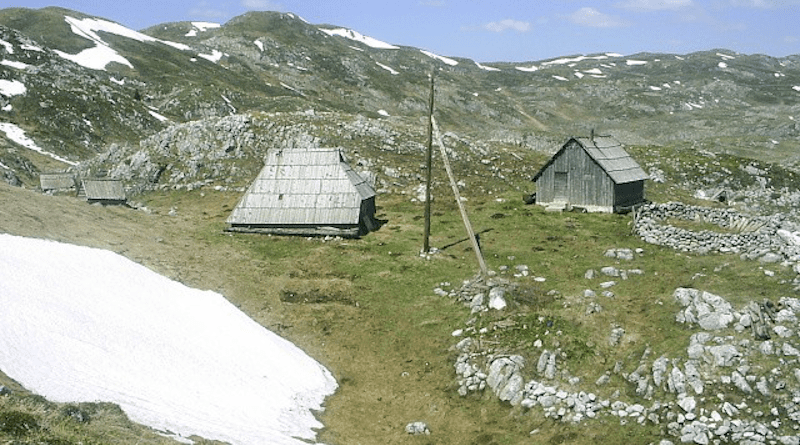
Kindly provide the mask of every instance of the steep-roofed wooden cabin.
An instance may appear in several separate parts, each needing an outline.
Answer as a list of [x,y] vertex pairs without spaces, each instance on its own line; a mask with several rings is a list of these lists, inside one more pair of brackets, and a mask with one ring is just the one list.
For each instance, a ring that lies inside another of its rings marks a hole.
[[71,191],[74,193],[76,189],[76,177],[74,173],[64,172],[53,172],[49,173],[40,173],[40,187],[43,192],[56,192]]
[[252,183],[227,220],[229,231],[312,236],[328,235],[351,237],[361,236],[378,227],[375,217],[375,192],[372,186],[348,165],[339,149],[321,148],[269,149],[262,171]]
[[90,203],[100,203],[105,205],[116,204],[124,204],[127,200],[123,184],[120,180],[104,178],[95,178],[91,179],[82,179],[78,192],[78,196],[83,197]]
[[536,204],[548,206],[562,206],[569,205],[586,209],[591,212],[621,212],[630,210],[633,206],[645,202],[644,183],[648,176],[635,160],[626,152],[620,143],[610,136],[594,136],[569,139],[555,155],[549,160],[533,178],[536,185]]

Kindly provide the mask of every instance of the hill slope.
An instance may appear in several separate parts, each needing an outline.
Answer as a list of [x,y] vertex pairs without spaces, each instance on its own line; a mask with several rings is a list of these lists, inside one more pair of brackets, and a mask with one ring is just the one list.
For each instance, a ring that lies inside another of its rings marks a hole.
[[[403,130],[418,125],[427,112],[428,76],[436,72],[437,114],[444,128],[495,151],[497,142],[550,151],[569,135],[587,133],[592,129],[615,135],[625,144],[683,145],[718,152],[727,152],[790,165],[795,162],[800,125],[794,120],[800,110],[800,59],[795,56],[780,59],[715,50],[685,55],[655,54],[595,54],[534,62],[481,65],[469,60],[447,58],[408,47],[388,45],[335,26],[308,24],[294,15],[268,12],[245,14],[219,26],[190,22],[162,24],[136,32],[100,18],[58,8],[35,10],[17,8],[0,10],[3,92],[0,98],[2,120],[19,128],[43,150],[73,161],[83,161],[108,150],[112,143],[133,145],[171,125],[204,118],[250,113],[307,111],[345,113],[379,121],[398,132],[394,145],[417,137]],[[0,157],[4,174],[34,184],[37,172],[65,166],[17,149],[19,143],[7,138]],[[320,138],[322,144],[337,143]]]

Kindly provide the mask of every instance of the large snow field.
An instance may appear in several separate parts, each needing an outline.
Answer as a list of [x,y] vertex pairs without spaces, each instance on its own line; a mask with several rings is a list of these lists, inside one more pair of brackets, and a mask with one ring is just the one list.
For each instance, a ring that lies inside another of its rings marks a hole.
[[320,410],[325,397],[338,387],[331,373],[297,347],[252,320],[216,292],[193,289],[160,275],[111,251],[0,233],[0,369],[33,392],[57,402],[104,401],[118,403],[133,421],[185,437],[193,435],[240,444],[308,444],[300,439],[315,440],[314,428],[322,427],[310,410]]

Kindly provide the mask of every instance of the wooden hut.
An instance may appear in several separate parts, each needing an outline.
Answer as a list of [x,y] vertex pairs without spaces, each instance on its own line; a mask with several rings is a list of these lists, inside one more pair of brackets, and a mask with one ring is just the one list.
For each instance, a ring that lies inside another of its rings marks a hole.
[[348,165],[339,149],[309,148],[305,149],[269,149],[263,168],[227,219],[228,231],[314,236],[327,235],[357,237],[377,228],[375,213],[375,192],[372,186]]
[[103,178],[95,178],[93,179],[82,179],[78,192],[78,197],[84,197],[89,203],[100,203],[105,205],[114,204],[124,204],[126,201],[126,194],[122,182],[119,180]]
[[629,210],[634,206],[644,202],[644,181],[649,177],[638,164],[624,149],[620,143],[610,136],[594,136],[586,138],[570,138],[555,155],[549,160],[533,178],[536,185],[536,204],[554,207],[574,206],[593,212],[620,212]]
[[43,192],[56,192],[71,191],[74,193],[76,189],[76,178],[75,174],[67,172],[54,172],[50,173],[40,173],[40,187]]

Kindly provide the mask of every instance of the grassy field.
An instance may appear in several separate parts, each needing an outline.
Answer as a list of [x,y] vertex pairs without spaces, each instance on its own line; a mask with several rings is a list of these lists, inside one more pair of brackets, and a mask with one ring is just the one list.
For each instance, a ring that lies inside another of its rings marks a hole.
[[[137,197],[150,212],[128,208],[91,206],[72,197],[52,197],[0,184],[0,231],[111,249],[189,286],[220,292],[258,322],[295,343],[331,370],[341,386],[319,417],[326,426],[318,438],[328,444],[390,444],[657,443],[663,426],[626,424],[611,416],[577,425],[546,420],[538,410],[527,412],[496,400],[490,393],[460,397],[457,392],[453,330],[463,328],[470,317],[468,307],[432,292],[440,284],[452,290],[479,271],[454,202],[444,198],[434,202],[431,245],[443,249],[429,259],[421,258],[423,207],[402,194],[378,196],[378,218],[388,221],[377,232],[352,240],[233,234],[224,232],[226,218],[240,194],[207,190],[154,193]],[[774,277],[766,277],[756,264],[731,256],[692,256],[648,245],[631,235],[630,216],[545,212],[541,207],[523,205],[517,190],[504,195],[468,196],[467,208],[490,270],[508,269],[502,276],[517,281],[506,311],[485,314],[475,322],[484,327],[501,320],[513,320],[516,327],[496,332],[497,349],[524,354],[534,364],[540,352],[532,343],[541,338],[544,348],[559,348],[565,353],[560,365],[582,380],[580,386],[605,398],[618,389],[624,400],[637,401],[632,387],[616,374],[607,387],[595,387],[595,379],[619,363],[630,373],[647,347],[654,355],[684,356],[691,331],[673,321],[677,308],[671,296],[677,286],[695,287],[722,295],[737,305],[751,299],[776,298],[787,293],[791,272],[777,267]],[[84,423],[64,413],[70,405],[55,405],[21,390],[0,399],[0,420],[14,412],[30,415],[37,427],[18,431],[0,422],[0,439],[20,443],[163,443],[167,440],[125,420],[123,414],[104,404],[81,405],[91,414]],[[584,272],[610,265],[644,270],[644,276],[631,276],[613,288],[616,297],[599,300],[604,310],[587,316],[584,289],[598,290],[598,279],[586,280]],[[603,255],[608,248],[643,248],[645,253],[622,265]],[[414,437],[403,432],[407,422],[426,421],[433,434]],[[626,330],[621,345],[610,346],[607,339],[614,324]],[[516,265],[528,265],[531,275],[517,279],[510,276]],[[542,319],[553,321],[548,330],[541,326]],[[0,383],[16,388],[9,378]]]

